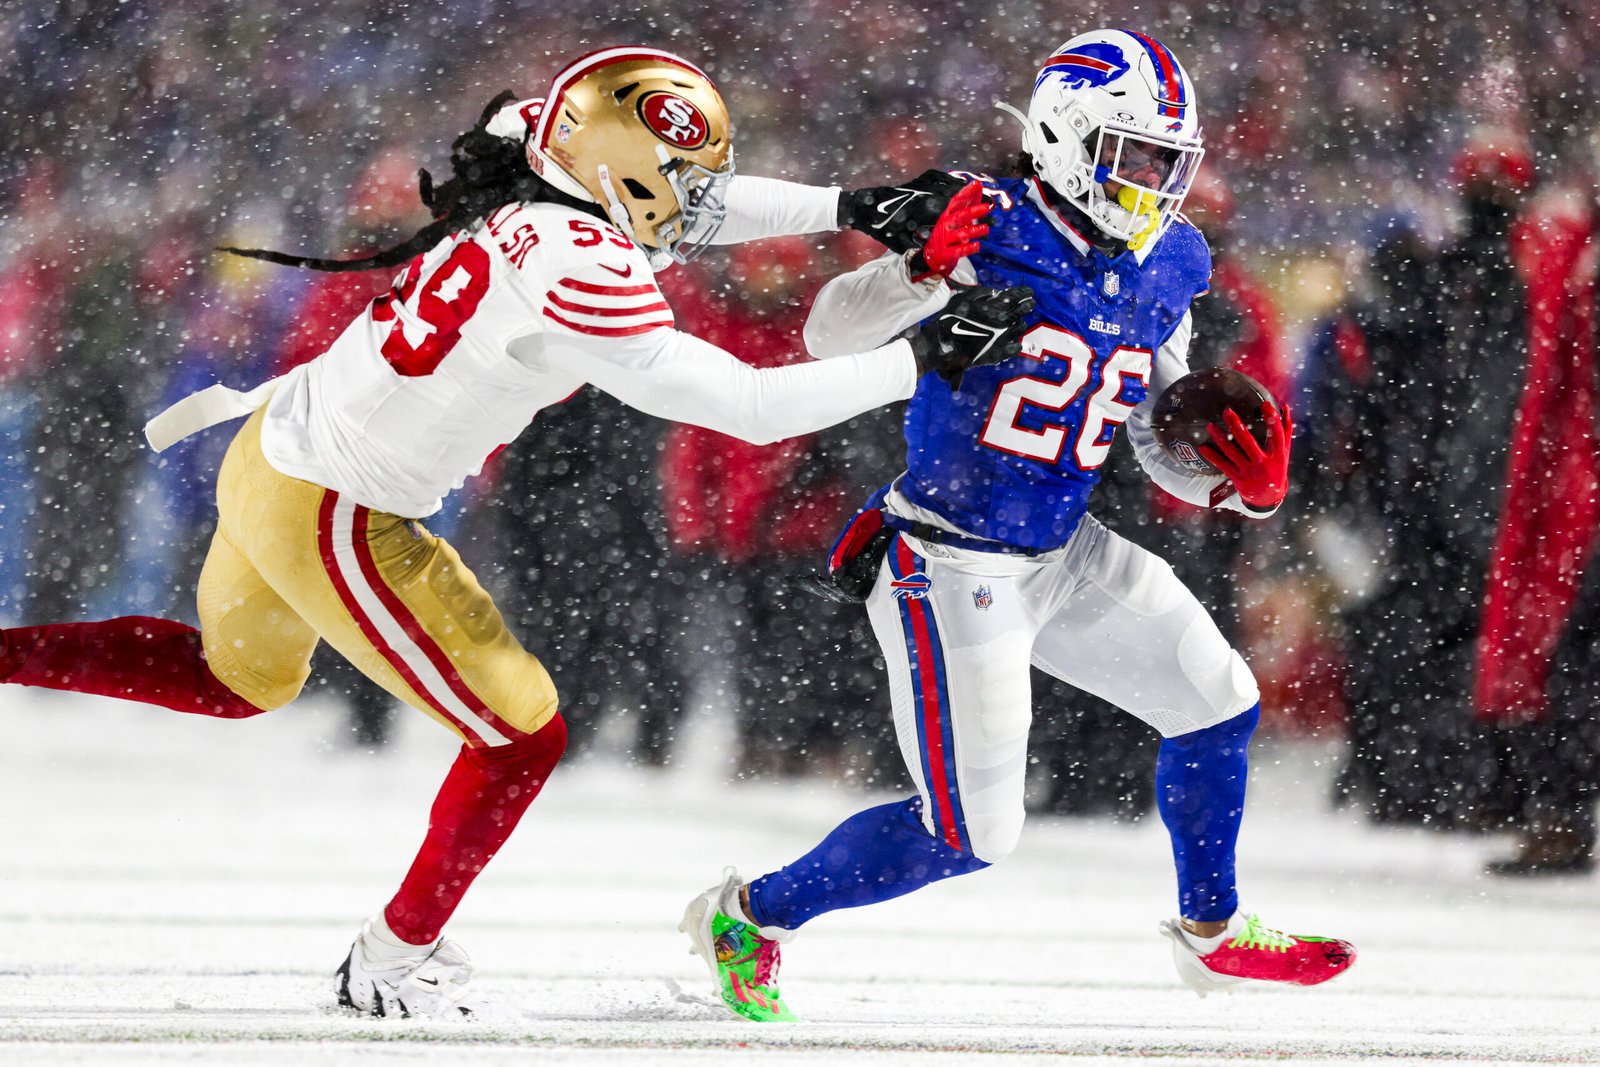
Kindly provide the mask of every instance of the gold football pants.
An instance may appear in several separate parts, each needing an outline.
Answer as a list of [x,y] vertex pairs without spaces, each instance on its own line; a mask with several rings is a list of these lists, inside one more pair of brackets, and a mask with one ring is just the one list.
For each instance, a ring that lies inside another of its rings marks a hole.
[[490,597],[451,546],[412,520],[368,509],[329,489],[279,473],[265,460],[260,443],[262,412],[257,411],[239,432],[227,452],[217,482],[219,522],[199,580],[198,603],[205,653],[212,673],[238,695],[266,711],[291,702],[308,676],[313,648],[321,638],[391,694],[434,717],[474,747],[503,745],[538,730],[554,716],[558,702],[553,684],[542,664],[515,641]]

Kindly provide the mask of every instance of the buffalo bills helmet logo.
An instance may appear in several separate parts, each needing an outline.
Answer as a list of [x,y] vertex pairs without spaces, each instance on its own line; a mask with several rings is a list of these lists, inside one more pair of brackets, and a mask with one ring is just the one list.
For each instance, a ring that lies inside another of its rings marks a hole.
[[1102,87],[1122,77],[1132,69],[1121,48],[1107,42],[1086,42],[1051,57],[1040,70],[1035,83],[1035,91],[1052,75],[1060,76],[1064,89],[1080,89]]

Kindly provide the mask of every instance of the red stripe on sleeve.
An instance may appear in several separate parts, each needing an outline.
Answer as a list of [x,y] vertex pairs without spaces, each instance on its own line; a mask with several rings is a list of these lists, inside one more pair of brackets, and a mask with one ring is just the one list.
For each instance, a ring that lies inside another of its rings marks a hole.
[[569,278],[562,278],[558,284],[574,291],[588,294],[614,296],[637,296],[649,294],[660,298],[659,289],[652,283],[624,286],[617,286],[587,282]]
[[652,303],[626,307],[602,307],[577,303],[563,299],[558,293],[551,291],[547,295],[549,301],[559,307],[572,312],[590,315],[612,317],[641,315],[654,312],[670,312],[670,306],[663,300]]
[[634,336],[662,328],[671,328],[674,324],[674,320],[669,318],[627,327],[607,327],[584,325],[573,322],[555,313],[547,307],[543,312],[544,316],[576,332],[588,335],[604,337],[617,337]]

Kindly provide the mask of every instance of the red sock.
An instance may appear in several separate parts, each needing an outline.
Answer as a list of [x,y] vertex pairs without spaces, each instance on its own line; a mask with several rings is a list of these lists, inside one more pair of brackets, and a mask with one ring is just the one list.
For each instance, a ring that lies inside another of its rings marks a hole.
[[408,944],[425,945],[434,941],[479,872],[504,843],[564,752],[568,733],[564,720],[559,714],[541,729],[508,745],[473,749],[463,745],[433,804],[427,836],[398,893],[385,909],[384,916],[391,930]]
[[0,681],[135,700],[178,711],[227,718],[244,718],[263,711],[234,693],[213,675],[204,658],[200,633],[187,625],[160,618],[132,616],[94,622],[53,624],[0,630]]

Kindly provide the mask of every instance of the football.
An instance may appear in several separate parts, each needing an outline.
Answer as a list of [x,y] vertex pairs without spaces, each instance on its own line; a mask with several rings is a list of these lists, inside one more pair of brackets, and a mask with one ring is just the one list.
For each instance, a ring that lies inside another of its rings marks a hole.
[[1225,431],[1224,411],[1230,408],[1238,415],[1257,442],[1264,448],[1268,441],[1266,421],[1261,412],[1262,403],[1270,404],[1277,410],[1277,402],[1261,384],[1244,373],[1226,368],[1211,368],[1193,372],[1177,380],[1160,395],[1153,411],[1152,422],[1154,435],[1167,454],[1190,471],[1209,475],[1219,473],[1199,452],[1197,446],[1213,443],[1207,425],[1214,424]]

